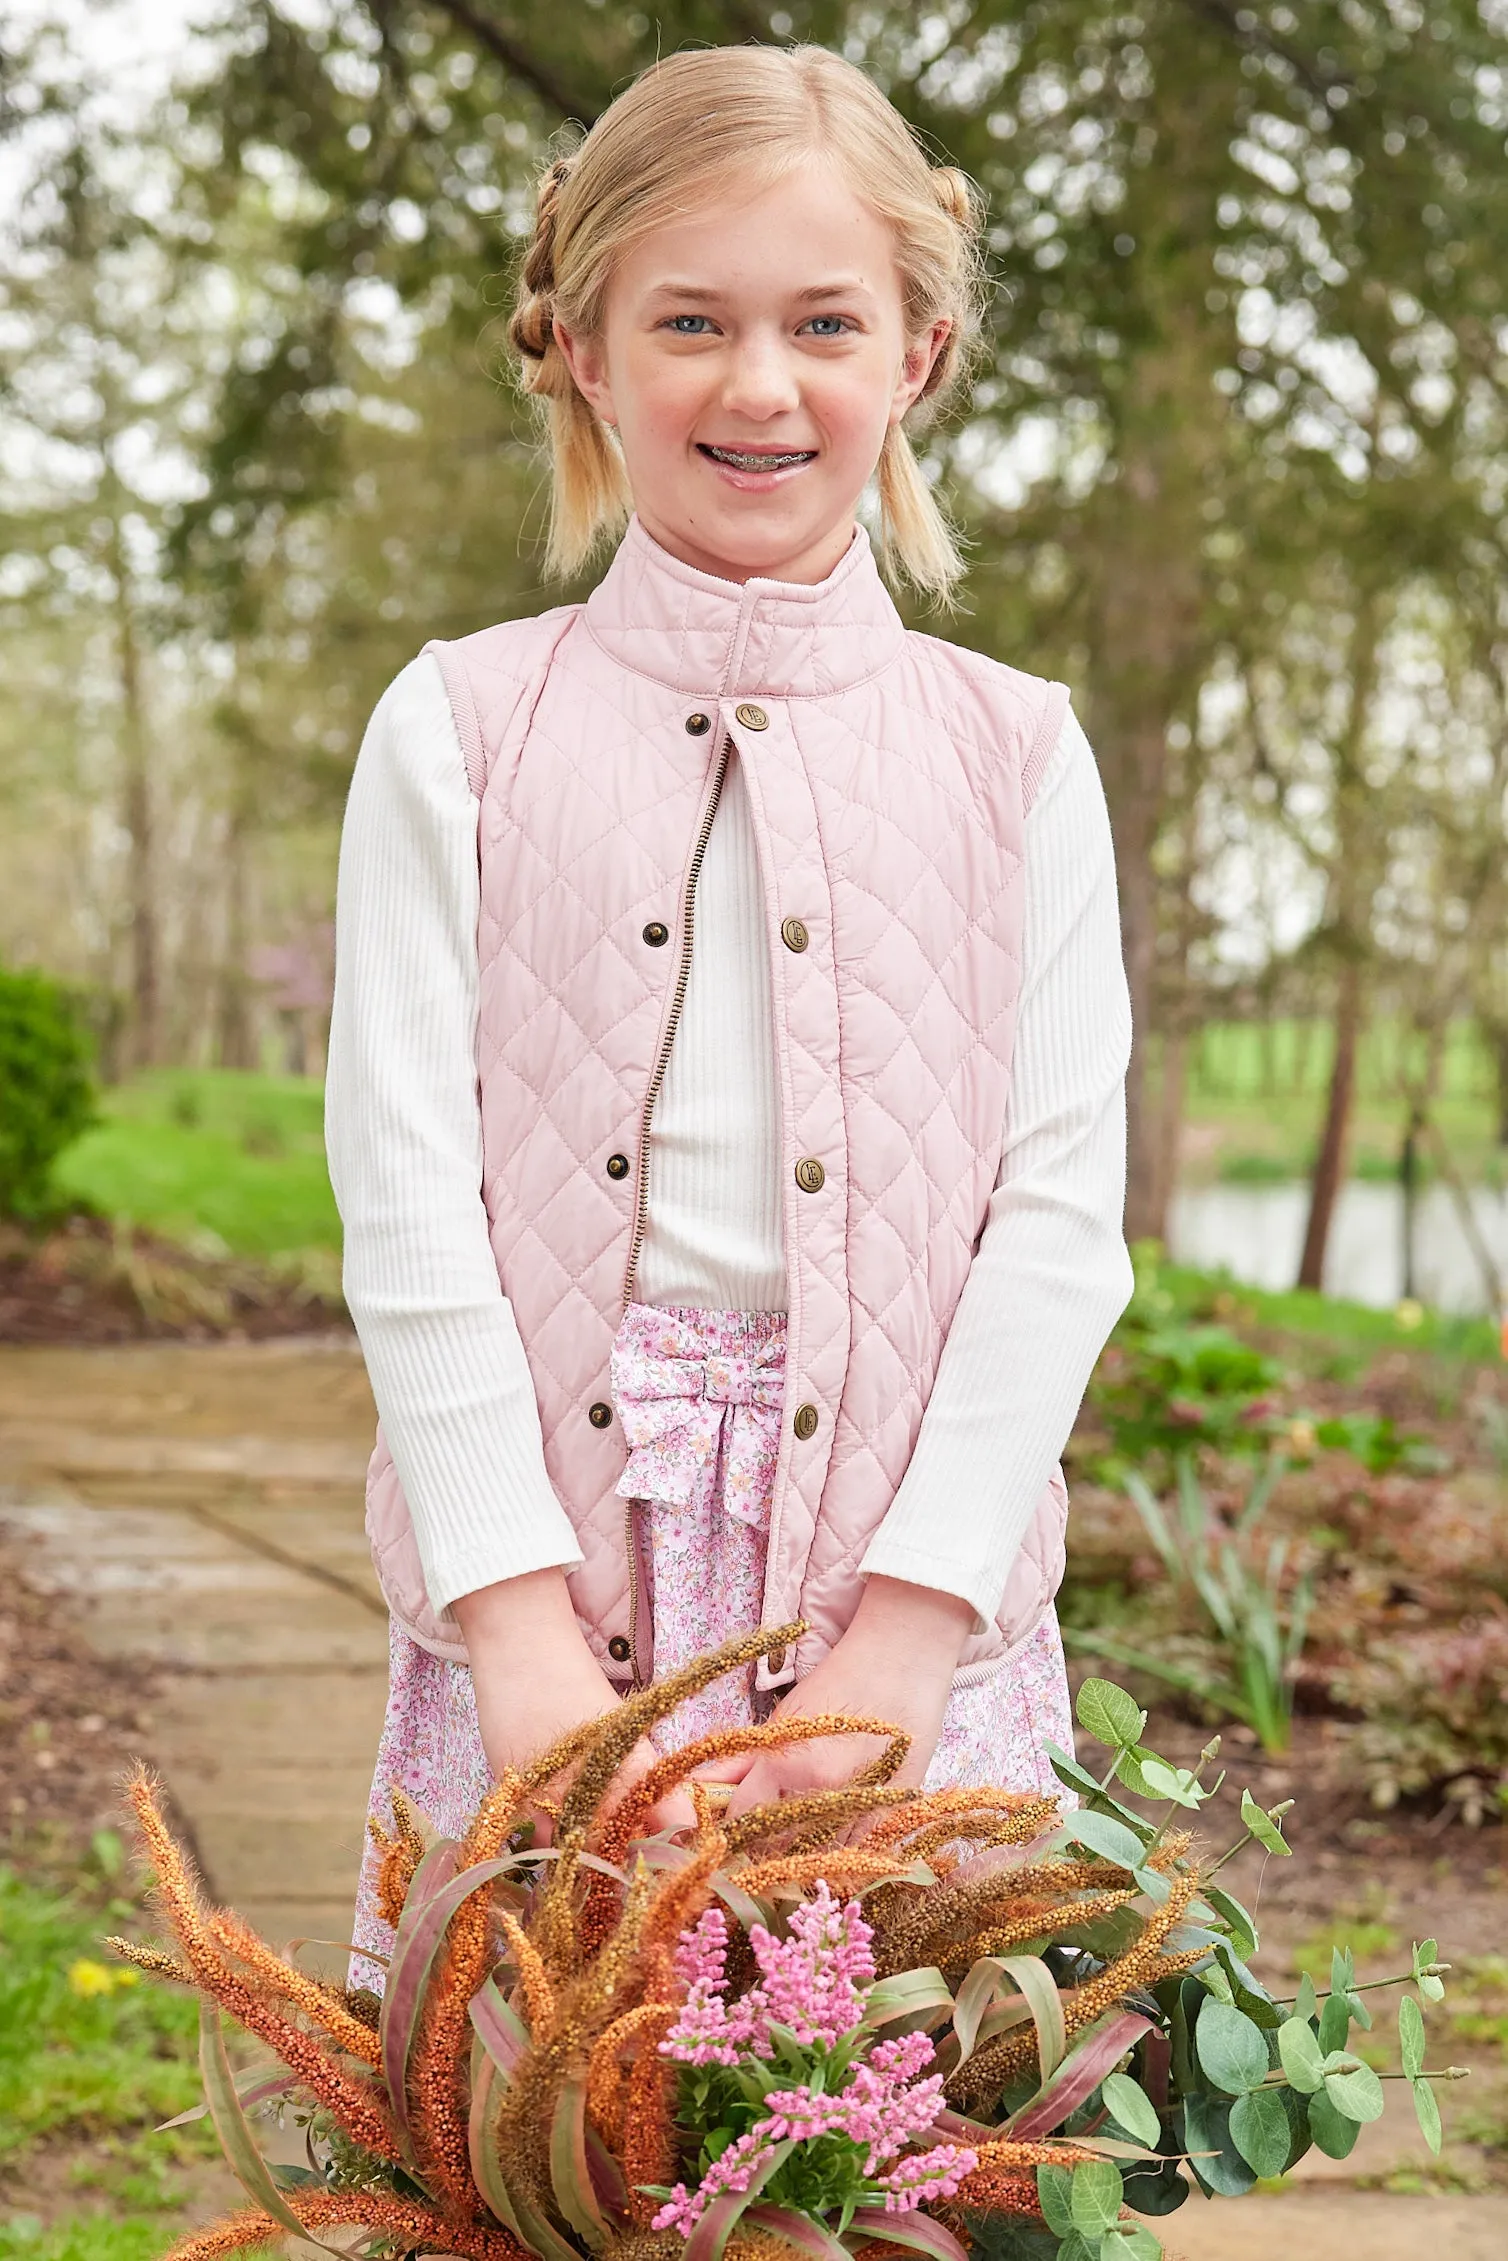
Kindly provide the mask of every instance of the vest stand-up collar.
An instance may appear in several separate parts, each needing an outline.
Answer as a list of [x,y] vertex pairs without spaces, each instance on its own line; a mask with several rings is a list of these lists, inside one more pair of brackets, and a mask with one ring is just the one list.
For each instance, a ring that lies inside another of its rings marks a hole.
[[595,641],[620,664],[686,696],[794,698],[832,696],[875,676],[898,656],[904,645],[904,626],[878,574],[868,537],[861,527],[834,572],[814,585],[755,578],[740,586],[678,561],[651,537],[635,515],[603,580],[585,605],[585,623]]

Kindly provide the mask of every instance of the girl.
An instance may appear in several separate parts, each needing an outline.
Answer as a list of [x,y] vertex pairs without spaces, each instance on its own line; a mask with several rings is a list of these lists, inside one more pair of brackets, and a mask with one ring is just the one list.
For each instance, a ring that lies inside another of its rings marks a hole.
[[[1130,1278],[1121,1229],[1127,1016],[1108,825],[1092,757],[1062,689],[902,627],[854,513],[876,473],[881,558],[927,593],[947,596],[959,559],[904,430],[954,385],[978,326],[977,210],[961,175],[933,165],[869,80],[824,50],[739,48],[683,54],[648,71],[544,178],[511,336],[549,423],[554,475],[551,564],[569,572],[628,518],[620,548],[588,602],[425,649],[382,697],[361,750],[342,844],[328,1142],[346,1232],[346,1284],[382,1416],[368,1522],[393,1621],[391,1688],[373,1811],[396,1783],[449,1832],[499,1771],[738,1629],[806,1619],[802,1640],[677,1715],[675,1740],[779,1707],[890,1719],[913,1737],[902,1779],[1053,1786],[1043,1744],[1071,1739],[1055,1614],[1067,1500],[1055,1462]],[[734,1809],[842,1779],[875,1747],[853,1738],[725,1765]],[[359,1939],[383,1945],[368,1865]]]

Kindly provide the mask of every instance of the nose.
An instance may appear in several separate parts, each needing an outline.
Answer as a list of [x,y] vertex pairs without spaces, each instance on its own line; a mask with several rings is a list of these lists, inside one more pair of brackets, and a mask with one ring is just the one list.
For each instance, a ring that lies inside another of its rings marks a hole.
[[800,405],[800,390],[785,339],[776,333],[752,332],[740,339],[727,366],[723,391],[724,408],[755,422],[767,421]]

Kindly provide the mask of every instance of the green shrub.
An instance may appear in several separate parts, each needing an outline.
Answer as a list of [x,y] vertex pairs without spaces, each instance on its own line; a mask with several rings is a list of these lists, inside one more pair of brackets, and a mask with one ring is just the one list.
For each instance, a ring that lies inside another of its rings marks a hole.
[[0,1215],[25,1221],[44,1214],[51,1200],[51,1170],[56,1159],[95,1119],[90,1042],[68,991],[37,973],[0,971]]

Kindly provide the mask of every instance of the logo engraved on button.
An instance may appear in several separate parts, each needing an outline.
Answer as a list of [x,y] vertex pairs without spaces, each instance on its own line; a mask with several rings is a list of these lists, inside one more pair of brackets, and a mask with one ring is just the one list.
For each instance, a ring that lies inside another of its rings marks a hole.
[[798,1407],[793,1418],[793,1430],[798,1439],[805,1441],[810,1439],[816,1432],[819,1420],[817,1408],[809,1402]]
[[604,1401],[598,1401],[589,1408],[588,1419],[593,1427],[602,1430],[611,1425],[613,1418],[612,1407]]
[[795,1165],[795,1177],[799,1188],[805,1192],[812,1193],[821,1189],[825,1181],[825,1170],[821,1161],[814,1157],[804,1157]]
[[807,949],[810,937],[807,927],[798,917],[788,917],[781,922],[781,936],[784,943],[792,951],[798,953],[803,952]]
[[774,1676],[783,1673],[786,1667],[787,1652],[784,1647],[780,1647],[770,1653],[765,1660],[768,1671]]
[[609,1177],[619,1181],[628,1175],[630,1166],[628,1159],[625,1155],[618,1153],[609,1157],[606,1164],[606,1170]]
[[651,921],[642,929],[642,938],[649,946],[658,948],[666,944],[669,938],[669,929],[665,923],[658,921]]
[[624,1635],[616,1635],[608,1642],[608,1651],[610,1658],[619,1663],[631,1661],[632,1647],[630,1642]]
[[685,724],[686,732],[697,737],[705,734],[711,729],[711,719],[706,713],[696,712],[687,717]]
[[742,703],[735,708],[735,719],[746,728],[755,731],[764,731],[768,726],[768,715],[761,706],[751,703]]

